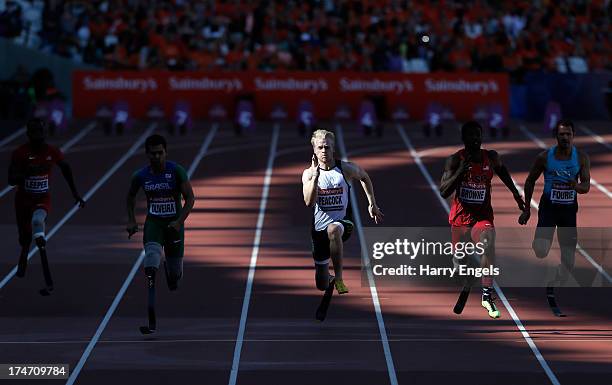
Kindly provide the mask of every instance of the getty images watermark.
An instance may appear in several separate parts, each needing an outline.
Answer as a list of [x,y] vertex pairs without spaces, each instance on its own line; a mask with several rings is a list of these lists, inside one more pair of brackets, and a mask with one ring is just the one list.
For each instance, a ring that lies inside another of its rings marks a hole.
[[488,276],[498,276],[501,268],[490,265],[485,267],[479,266],[471,266],[466,258],[474,257],[474,259],[480,261],[485,252],[486,245],[482,242],[463,241],[455,242],[427,241],[423,238],[418,241],[413,241],[407,238],[400,239],[398,238],[393,241],[381,242],[373,242],[371,250],[371,257],[378,262],[390,256],[400,257],[414,261],[418,258],[429,258],[430,263],[433,257],[448,257],[449,260],[453,258],[457,260],[452,266],[440,266],[424,262],[413,264],[404,263],[397,266],[386,266],[382,263],[376,263],[372,265],[372,270],[375,276],[429,276],[453,278],[457,276],[479,277]]
[[464,229],[452,240],[450,227],[364,227],[366,261],[362,266],[362,283],[367,286],[373,282],[367,278],[373,275],[376,285],[389,286],[438,286],[472,284],[479,284],[481,277],[492,277],[500,286],[513,287],[546,287],[550,286],[587,287],[612,287],[610,275],[612,268],[612,228],[576,228],[579,250],[572,255],[561,251],[555,239],[547,258],[537,258],[532,248],[535,228],[518,227],[495,227],[495,240],[486,246],[478,239],[473,239],[469,228]]

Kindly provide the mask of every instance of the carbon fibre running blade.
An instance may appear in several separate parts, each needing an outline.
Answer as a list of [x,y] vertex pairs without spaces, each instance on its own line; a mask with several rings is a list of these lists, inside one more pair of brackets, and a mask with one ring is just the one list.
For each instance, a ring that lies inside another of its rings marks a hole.
[[554,288],[552,287],[547,287],[546,290],[547,298],[549,306],[551,310],[556,317],[566,317],[566,315],[562,312],[558,306],[554,292]]
[[453,309],[454,314],[461,314],[464,308],[470,293],[471,289],[470,287],[463,287],[462,291],[461,292]]
[[319,321],[324,321],[326,317],[329,306],[330,305],[332,296],[333,296],[335,280],[331,280],[328,287],[325,291],[320,304],[316,312],[315,318]]

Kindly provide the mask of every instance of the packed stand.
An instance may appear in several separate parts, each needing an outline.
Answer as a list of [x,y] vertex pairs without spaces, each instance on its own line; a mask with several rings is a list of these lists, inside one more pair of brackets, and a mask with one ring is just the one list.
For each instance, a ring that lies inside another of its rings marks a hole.
[[359,1],[196,1],[126,0],[104,1],[22,1],[8,0],[0,3],[0,34],[25,44],[78,61],[114,69],[134,69],[157,68],[176,70],[302,70],[325,71],[332,70],[420,72],[435,71],[506,71],[519,78],[526,71],[537,70],[567,72],[612,70],[612,30],[610,22],[612,1],[401,1],[381,0]]

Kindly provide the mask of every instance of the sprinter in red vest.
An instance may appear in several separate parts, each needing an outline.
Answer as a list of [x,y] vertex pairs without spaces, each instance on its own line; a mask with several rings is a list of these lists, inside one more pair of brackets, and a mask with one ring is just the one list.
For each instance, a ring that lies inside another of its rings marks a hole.
[[53,284],[47,260],[45,226],[47,216],[51,208],[50,179],[53,165],[57,165],[68,184],[74,198],[79,207],[84,207],[85,203],[77,191],[70,165],[64,160],[64,156],[60,149],[46,143],[47,131],[46,123],[42,119],[35,118],[28,121],[27,128],[28,143],[19,147],[13,152],[8,174],[8,181],[11,186],[16,186],[15,202],[16,216],[21,250],[16,277],[23,277],[26,271],[30,246],[33,239],[40,253],[46,287],[39,291],[41,295],[49,295],[53,290]]
[[[447,198],[454,193],[449,218],[453,243],[462,242],[482,242],[484,251],[479,266],[488,266],[494,264],[495,249],[494,244],[495,240],[494,217],[491,201],[491,181],[495,172],[513,195],[519,209],[523,211],[525,204],[515,185],[507,169],[503,164],[498,153],[492,150],[481,149],[482,139],[482,127],[477,121],[468,121],[461,127],[461,136],[465,147],[447,158],[440,186],[440,193],[443,198]],[[494,301],[491,276],[482,277],[482,305],[487,311],[491,318],[500,318],[500,313],[496,306]],[[455,313],[460,313],[469,293],[469,285],[465,286],[455,309]],[[463,262],[453,258],[454,263]]]

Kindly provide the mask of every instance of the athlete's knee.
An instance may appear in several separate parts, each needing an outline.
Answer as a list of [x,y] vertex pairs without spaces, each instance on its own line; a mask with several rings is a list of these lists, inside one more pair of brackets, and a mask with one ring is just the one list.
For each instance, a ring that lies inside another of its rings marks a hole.
[[44,227],[44,221],[42,218],[35,216],[33,216],[32,221],[32,227],[33,229],[37,228],[41,228]]
[[491,244],[494,242],[495,234],[495,229],[491,221],[480,221],[473,226],[470,231],[470,236],[473,242],[478,242],[485,243],[485,245]]
[[342,225],[338,223],[332,223],[327,227],[327,231],[329,239],[332,240],[338,240],[342,238],[343,232],[344,229]]
[[145,252],[144,265],[145,269],[149,267],[154,267],[152,268],[158,269],[160,264],[162,252],[162,246],[158,243],[154,242],[150,242],[145,245]]
[[315,280],[316,286],[318,290],[324,291],[328,288],[330,275],[329,274],[329,260],[322,262],[315,262]]
[[44,209],[36,209],[33,213],[31,221],[31,224],[33,236],[34,239],[43,238],[45,237],[45,222],[47,214]]
[[480,233],[479,240],[479,241],[484,243],[486,247],[492,247],[495,241],[495,231],[492,229],[486,229],[488,230],[484,230]]
[[478,243],[480,241],[483,252],[483,254],[487,257],[493,258],[495,253],[495,231],[492,229],[488,229],[481,232],[478,239]]
[[532,244],[532,248],[537,258],[545,258],[548,254],[551,246],[551,242],[549,239],[535,238]]

